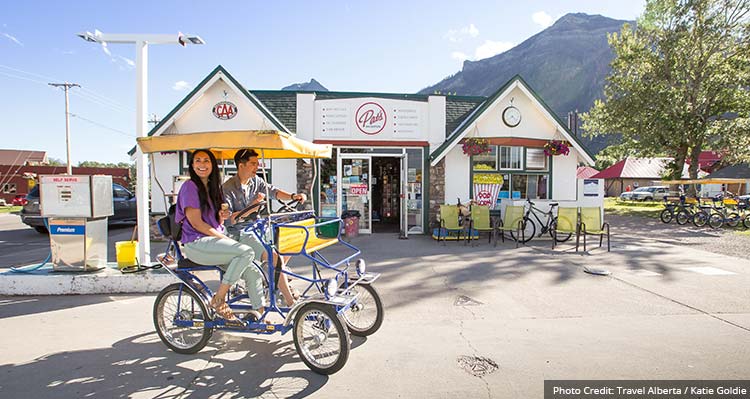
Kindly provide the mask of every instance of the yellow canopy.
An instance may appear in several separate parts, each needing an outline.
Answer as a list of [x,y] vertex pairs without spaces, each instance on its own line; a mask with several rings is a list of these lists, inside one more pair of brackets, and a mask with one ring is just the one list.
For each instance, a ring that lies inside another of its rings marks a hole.
[[141,137],[136,139],[143,153],[149,153],[173,151],[191,151],[199,149],[210,149],[218,159],[232,159],[237,151],[246,148],[253,149],[266,159],[330,158],[332,153],[332,147],[328,145],[315,144],[295,137],[287,133],[274,130],[248,130],[246,131],[228,131],[208,132]]
[[694,179],[672,180],[661,180],[657,182],[665,184],[736,184],[745,183],[750,181],[750,179],[728,178],[710,178],[706,179]]

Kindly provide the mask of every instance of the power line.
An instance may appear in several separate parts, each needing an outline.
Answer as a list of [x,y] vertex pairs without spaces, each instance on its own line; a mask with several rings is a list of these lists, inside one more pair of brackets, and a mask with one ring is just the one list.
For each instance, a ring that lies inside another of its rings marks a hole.
[[125,132],[121,130],[107,126],[79,115],[71,113],[71,116],[82,120],[99,127],[110,130],[117,133],[124,135],[131,138],[136,137],[135,134]]

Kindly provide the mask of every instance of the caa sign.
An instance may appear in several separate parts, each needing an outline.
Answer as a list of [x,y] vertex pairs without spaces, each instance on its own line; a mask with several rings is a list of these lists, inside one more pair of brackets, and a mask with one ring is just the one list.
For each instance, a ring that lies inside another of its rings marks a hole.
[[222,101],[213,106],[212,112],[215,117],[222,120],[227,120],[231,119],[235,117],[237,113],[237,106],[230,102],[226,101]]
[[359,130],[368,135],[374,135],[380,133],[385,128],[387,120],[386,113],[383,107],[376,103],[372,102],[368,102],[361,105],[358,109],[355,116],[355,122]]

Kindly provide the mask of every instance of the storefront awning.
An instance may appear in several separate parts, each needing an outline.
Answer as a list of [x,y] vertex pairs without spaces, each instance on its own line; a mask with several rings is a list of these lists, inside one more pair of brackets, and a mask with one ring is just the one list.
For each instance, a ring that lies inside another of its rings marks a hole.
[[248,130],[246,131],[225,131],[143,137],[136,139],[143,153],[167,152],[172,151],[191,151],[199,149],[209,149],[220,159],[232,159],[237,151],[245,148],[254,149],[263,157],[269,159],[327,158],[332,156],[332,146],[324,144],[315,144],[295,137],[287,133],[274,130]]

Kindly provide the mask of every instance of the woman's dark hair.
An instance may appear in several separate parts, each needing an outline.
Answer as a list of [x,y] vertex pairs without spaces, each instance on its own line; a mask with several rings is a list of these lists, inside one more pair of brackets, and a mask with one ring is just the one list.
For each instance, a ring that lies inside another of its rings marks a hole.
[[[221,185],[221,180],[218,163],[215,157],[211,151],[204,149],[200,149],[191,153],[188,160],[188,167],[190,178],[198,188],[199,198],[201,206],[201,211],[209,209],[209,199],[213,205],[215,212],[216,219],[219,220],[219,216],[220,206],[223,202],[223,191]],[[209,175],[207,184],[208,192],[202,188],[204,187],[203,183],[193,168],[193,162],[196,155],[202,152],[207,154],[210,160],[212,166],[210,175]]]

